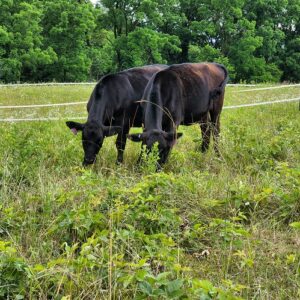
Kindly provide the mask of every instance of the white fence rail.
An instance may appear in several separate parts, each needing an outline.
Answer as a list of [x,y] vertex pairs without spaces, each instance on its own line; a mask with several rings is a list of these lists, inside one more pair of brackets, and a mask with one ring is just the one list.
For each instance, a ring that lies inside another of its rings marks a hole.
[[17,122],[24,122],[41,121],[52,121],[67,120],[71,119],[82,120],[87,119],[87,117],[83,117],[71,116],[69,117],[60,118],[56,117],[38,118],[14,118],[0,119],[0,122],[8,122],[12,123]]
[[[54,82],[49,82],[47,83],[29,83],[9,84],[0,84],[0,88],[3,87],[22,87],[41,86],[59,86],[78,85],[96,85],[97,82],[68,82],[64,83]],[[274,85],[270,87],[268,87],[268,89],[279,88],[291,87],[296,86],[300,86],[300,84],[291,84],[287,85]],[[227,84],[227,86],[233,86],[240,87],[238,86],[245,87],[254,87],[259,86],[256,84]],[[246,91],[251,91],[256,89],[250,89],[248,90],[243,90]],[[265,88],[259,88],[255,90],[267,89]],[[243,91],[239,91],[237,92],[241,92]]]
[[300,87],[300,84],[295,84],[291,85],[284,85],[268,87],[260,88],[248,89],[237,91],[235,91],[236,93],[247,92],[260,91],[265,90],[269,90],[285,88],[298,87]]
[[[55,82],[49,82],[47,83],[29,83],[11,84],[0,84],[0,88],[3,87],[21,87],[40,86],[59,86],[76,85],[96,85],[97,82],[82,82],[78,83],[74,82],[61,83]],[[226,84],[229,86],[240,86],[251,87],[258,86],[255,84]]]
[[14,105],[0,106],[0,109],[12,109],[27,108],[31,108],[48,107],[65,106],[77,105],[82,104],[86,104],[87,102],[88,101],[83,101],[81,102],[77,102],[59,103],[55,103],[41,104],[23,105]]
[[47,83],[29,83],[11,84],[0,84],[0,88],[3,87],[22,87],[39,86],[57,86],[74,85],[96,85],[97,82],[76,82],[62,83],[51,82]]
[[268,101],[252,103],[244,104],[229,106],[224,106],[223,109],[232,109],[246,107],[252,107],[256,106],[269,105],[278,103],[282,103],[291,102],[300,101],[300,97],[296,98],[284,99],[269,101]]
[[[68,117],[59,117],[37,118],[10,118],[0,119],[0,122],[23,122],[42,121],[54,121],[70,119],[85,119],[88,117],[76,116],[70,116]],[[243,104],[230,106],[224,106],[223,109],[233,109],[247,107],[252,107],[259,106],[276,104],[281,103],[293,102],[300,101],[300,97],[296,98],[284,99],[277,100],[252,103]],[[56,104],[53,105],[49,104],[45,104],[47,105],[40,104],[42,105],[38,105],[16,106],[10,106],[10,108],[37,107],[52,106],[56,106]],[[86,103],[84,102],[71,102],[72,105]],[[63,105],[68,105],[71,103],[60,103]],[[8,108],[8,106],[1,107],[0,105],[0,109],[3,108]]]

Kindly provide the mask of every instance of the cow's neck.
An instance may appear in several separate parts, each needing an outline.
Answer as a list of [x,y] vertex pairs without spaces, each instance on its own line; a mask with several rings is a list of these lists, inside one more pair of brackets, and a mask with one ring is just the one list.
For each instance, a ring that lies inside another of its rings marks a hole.
[[102,125],[106,123],[106,121],[112,119],[113,115],[113,112],[109,110],[106,101],[102,101],[102,98],[101,101],[97,100],[96,101],[94,100],[90,108],[88,116],[88,121],[92,121],[97,123],[100,125]]

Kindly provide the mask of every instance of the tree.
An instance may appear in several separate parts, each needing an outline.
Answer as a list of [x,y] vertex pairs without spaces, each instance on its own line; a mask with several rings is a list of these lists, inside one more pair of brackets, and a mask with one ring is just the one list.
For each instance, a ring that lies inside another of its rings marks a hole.
[[293,81],[300,81],[300,4],[298,0],[289,0],[288,3],[287,8],[284,12],[284,16],[283,20],[281,24],[282,29],[285,34],[285,38],[284,42],[281,46],[281,50],[279,54],[280,60],[279,64],[283,72],[282,80]]
[[168,63],[167,58],[166,60],[167,53],[176,53],[180,51],[180,47],[178,49],[179,41],[177,37],[165,34],[159,33],[153,30],[146,28],[137,28],[137,29],[129,33],[127,39],[119,39],[125,43],[120,46],[122,57],[124,57],[124,63],[123,67],[127,68],[131,66],[141,66],[147,64],[151,64],[160,63],[164,64]]
[[88,52],[93,31],[96,26],[95,19],[95,12],[91,3],[83,1],[53,0],[44,2],[43,28],[43,33],[45,40],[45,45],[53,48],[59,59],[45,72],[44,77],[51,78],[60,81],[83,81],[89,79],[92,62]]
[[300,59],[299,55],[300,41],[300,0],[164,0],[99,0],[95,6],[88,0],[71,1],[67,0],[2,0],[0,6],[0,81],[10,82],[23,81],[82,81],[99,78],[105,74],[135,66],[154,63],[165,63],[170,64],[191,61],[195,62],[206,61],[214,61],[222,63],[229,69],[231,81],[252,81],[259,82],[284,80],[293,81],[300,81]]
[[132,0],[128,1],[120,0],[115,1],[109,0],[103,0],[102,3],[106,9],[106,14],[102,17],[101,23],[107,30],[111,30],[114,35],[114,39],[113,46],[115,50],[114,59],[118,70],[134,66],[139,66],[144,64],[159,63],[165,63],[169,62],[169,57],[180,51],[178,47],[178,38],[169,34],[159,32],[164,23],[168,18],[164,17],[169,14],[171,8],[171,4],[175,4],[175,0],[160,1],[156,0]]
[[37,71],[39,68],[43,68],[56,60],[56,55],[51,47],[43,47],[42,28],[40,23],[42,12],[40,8],[33,2],[31,3],[5,0],[2,9],[0,16],[2,25],[0,28],[0,43],[1,47],[0,56],[0,63],[1,67],[0,80],[11,82],[23,80],[38,80]]

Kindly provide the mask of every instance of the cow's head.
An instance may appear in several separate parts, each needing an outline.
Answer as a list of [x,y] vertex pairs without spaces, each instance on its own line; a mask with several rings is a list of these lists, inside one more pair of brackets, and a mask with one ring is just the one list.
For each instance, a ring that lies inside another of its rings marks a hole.
[[146,147],[148,151],[152,151],[151,150],[153,146],[156,142],[158,143],[159,157],[159,164],[161,165],[165,163],[167,159],[170,149],[173,147],[179,137],[180,138],[182,135],[182,133],[174,132],[166,132],[162,130],[149,130],[139,134],[130,134],[126,136],[131,140],[135,142],[142,142]]
[[100,125],[96,122],[89,121],[83,124],[71,121],[67,121],[66,124],[71,130],[75,135],[80,131],[82,131],[82,143],[84,151],[84,156],[83,165],[86,166],[94,163],[96,159],[96,156],[101,148],[105,137],[111,136],[121,132],[122,128],[119,126],[108,126]]

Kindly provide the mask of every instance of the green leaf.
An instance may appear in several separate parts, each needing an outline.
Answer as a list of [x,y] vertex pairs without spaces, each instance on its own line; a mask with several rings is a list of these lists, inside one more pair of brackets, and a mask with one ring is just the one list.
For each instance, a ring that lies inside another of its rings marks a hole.
[[139,285],[139,287],[141,291],[142,292],[147,295],[150,296],[152,293],[152,289],[151,285],[147,282],[143,281],[145,282],[141,282]]
[[162,272],[164,273],[160,273],[157,277],[157,281],[160,281],[165,279],[172,273],[170,272]]
[[200,280],[198,283],[199,287],[200,287],[206,291],[208,292],[212,290],[213,290],[214,286],[213,285],[210,281],[206,280]]
[[174,280],[168,283],[167,288],[168,293],[172,294],[173,293],[177,291],[181,290],[181,288],[183,284],[183,280],[181,279],[177,279],[175,280]]
[[145,277],[148,273],[147,271],[142,269],[143,270],[138,270],[135,275],[136,279],[139,281],[143,281]]
[[300,222],[292,222],[294,223],[291,223],[288,225],[296,229],[300,229]]
[[130,275],[122,278],[123,282],[123,287],[126,288],[127,288],[129,284],[133,281],[134,277],[134,275]]

